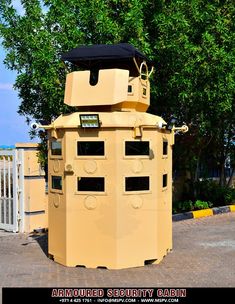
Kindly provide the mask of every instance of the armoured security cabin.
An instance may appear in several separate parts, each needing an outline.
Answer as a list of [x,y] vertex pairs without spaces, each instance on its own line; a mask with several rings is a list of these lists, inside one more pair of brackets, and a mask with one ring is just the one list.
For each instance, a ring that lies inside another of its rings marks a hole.
[[149,69],[151,65],[145,56],[128,44],[99,45],[74,49],[63,56],[63,60],[73,64],[84,70],[71,72],[67,75],[64,102],[68,105],[76,107],[74,113],[61,115],[50,126],[44,126],[49,132],[49,253],[56,262],[69,266],[104,267],[115,269],[145,265],[149,262],[158,264],[172,247],[172,147],[174,143],[174,129],[170,130],[164,120],[160,117],[146,113],[150,100]]

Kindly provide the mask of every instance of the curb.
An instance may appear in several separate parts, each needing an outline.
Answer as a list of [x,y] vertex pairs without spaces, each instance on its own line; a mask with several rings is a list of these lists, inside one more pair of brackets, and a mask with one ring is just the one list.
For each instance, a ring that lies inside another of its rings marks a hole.
[[218,214],[233,212],[235,212],[235,205],[230,205],[228,206],[216,207],[209,209],[205,209],[201,210],[193,211],[182,213],[172,215],[172,218],[173,222],[189,219],[204,217],[210,216]]

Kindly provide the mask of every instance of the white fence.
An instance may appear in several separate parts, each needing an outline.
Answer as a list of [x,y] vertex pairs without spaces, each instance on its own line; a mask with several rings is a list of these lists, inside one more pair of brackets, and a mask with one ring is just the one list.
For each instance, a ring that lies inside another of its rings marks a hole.
[[15,149],[13,150],[0,150],[0,228],[8,231],[19,232],[17,231],[23,232],[24,222],[23,224],[24,216],[24,188],[24,159],[23,155],[24,151],[23,149]]

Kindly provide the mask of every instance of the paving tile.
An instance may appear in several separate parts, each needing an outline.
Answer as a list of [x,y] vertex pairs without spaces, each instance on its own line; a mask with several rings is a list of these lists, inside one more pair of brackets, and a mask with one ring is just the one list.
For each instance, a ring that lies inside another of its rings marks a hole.
[[66,267],[49,260],[45,254],[47,246],[47,235],[42,235],[35,238],[25,234],[16,234],[0,231],[0,287],[220,287],[235,287],[235,213],[226,213],[207,217],[176,222],[173,223],[173,251],[167,255],[159,265],[149,265],[142,267],[118,270],[75,268]]

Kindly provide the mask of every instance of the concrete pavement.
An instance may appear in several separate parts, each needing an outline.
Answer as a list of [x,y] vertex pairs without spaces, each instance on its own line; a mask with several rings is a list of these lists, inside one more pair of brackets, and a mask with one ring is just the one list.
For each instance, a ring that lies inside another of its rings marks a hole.
[[173,222],[173,230],[174,240],[173,251],[165,257],[159,265],[149,265],[142,267],[120,270],[93,269],[79,268],[69,268],[58,264],[47,258],[46,254],[47,248],[47,236],[43,235],[34,237],[28,235],[8,233],[0,230],[0,287],[235,287],[235,212],[221,214],[213,216],[177,222]]

